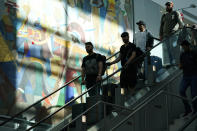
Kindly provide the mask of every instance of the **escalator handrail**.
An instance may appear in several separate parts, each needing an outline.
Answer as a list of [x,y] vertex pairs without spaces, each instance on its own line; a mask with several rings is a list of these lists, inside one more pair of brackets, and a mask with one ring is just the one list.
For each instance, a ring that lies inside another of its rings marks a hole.
[[143,108],[150,102],[154,100],[155,100],[156,97],[163,93],[165,93],[163,89],[167,87],[166,86],[178,77],[181,76],[182,72],[179,73],[172,77],[169,81],[165,83],[157,90],[151,95],[146,99],[134,108],[133,108],[134,110],[135,111],[130,114],[124,119],[113,127],[110,131],[112,131],[116,129],[129,119],[138,111]]
[[191,117],[192,118],[188,120],[178,131],[184,131],[193,121],[197,119],[197,113],[196,113]]
[[[82,76],[80,74],[79,76],[66,83],[66,84],[54,91],[41,99],[29,106],[23,110],[11,117],[5,121],[1,123],[0,122],[0,126],[2,126],[8,122],[19,116],[28,110],[44,100],[57,92],[62,89],[69,85],[71,83],[77,80]],[[118,52],[114,54],[113,55],[106,59],[106,61],[117,55],[119,52]]]
[[[49,118],[61,110],[66,107],[79,98],[80,98],[87,93],[89,92],[87,91],[89,91],[97,86],[104,81],[108,79],[114,75],[119,72],[123,69],[125,68],[119,68],[118,70],[104,78],[103,80],[102,78],[102,81],[94,85],[83,93],[75,98],[66,103],[66,104],[51,114],[47,116],[38,122],[33,126],[26,130],[30,130],[32,129]],[[166,38],[164,39],[157,44],[152,47],[151,50],[149,50],[147,51],[143,54],[138,57],[132,61],[131,60],[131,64],[135,63],[137,61],[143,57],[144,57],[150,53],[150,51],[155,48],[168,39],[169,38]],[[172,35],[177,35],[177,33],[176,33]],[[115,53],[115,55],[117,54],[119,53]]]
[[[13,121],[17,123],[21,123],[25,124],[30,125],[30,126],[35,124],[35,122],[26,121],[25,119],[19,118],[14,118]],[[0,115],[0,120],[6,120],[10,118],[10,117],[4,115]],[[41,126],[46,126],[50,127],[50,125],[48,124],[42,123]]]
[[0,126],[2,126],[8,122],[19,116],[25,112],[39,103],[47,98],[60,90],[65,87],[79,78],[81,76],[79,76],[77,77],[72,80],[68,82],[63,86],[53,92],[46,96],[41,99],[33,104],[29,106],[20,112],[16,114],[9,119],[1,123],[0,122]]
[[62,129],[63,129],[68,126],[79,118],[85,114],[93,108],[99,104],[104,104],[104,106],[107,105],[121,109],[125,110],[129,112],[133,112],[134,110],[127,108],[123,106],[118,105],[103,101],[98,101],[98,102],[87,109],[76,117],[71,121],[65,125]]
[[[180,127],[178,131],[184,131],[193,121],[197,119],[197,111],[187,122],[182,125],[184,126],[181,126],[181,129]],[[193,103],[196,99],[197,101],[197,96],[193,98],[192,101]]]

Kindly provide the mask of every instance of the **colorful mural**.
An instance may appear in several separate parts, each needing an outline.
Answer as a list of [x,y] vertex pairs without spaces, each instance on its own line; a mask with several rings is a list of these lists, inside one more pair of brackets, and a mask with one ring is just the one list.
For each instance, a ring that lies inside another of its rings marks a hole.
[[[81,64],[81,60],[86,54],[83,42],[92,41],[95,47],[95,51],[102,53],[108,56],[118,51],[122,43],[120,35],[123,31],[127,31],[131,33],[132,21],[131,5],[130,0],[40,0],[4,0],[0,2],[0,45],[1,49],[0,56],[0,107],[12,110],[12,106],[16,106],[24,103],[28,105],[33,103],[57,89],[80,74]],[[42,104],[47,107],[54,105],[62,105],[74,97],[80,94],[81,90],[80,83],[80,79],[59,92],[45,100]],[[118,68],[119,65],[116,65],[108,71],[111,73]],[[12,99],[10,99],[10,95],[12,95]]]

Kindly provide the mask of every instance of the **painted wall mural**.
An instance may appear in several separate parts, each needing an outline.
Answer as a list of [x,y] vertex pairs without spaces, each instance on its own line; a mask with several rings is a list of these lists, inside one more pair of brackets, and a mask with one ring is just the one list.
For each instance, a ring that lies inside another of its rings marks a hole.
[[[0,105],[1,109],[5,109],[8,113],[15,107],[21,104],[29,105],[33,103],[57,89],[80,74],[81,60],[86,54],[83,42],[92,41],[95,47],[95,51],[102,53],[108,56],[118,51],[122,43],[119,35],[124,31],[129,31],[132,37],[132,13],[130,0],[0,0],[0,46],[1,50],[0,55]],[[80,79],[59,92],[45,100],[42,104],[47,107],[55,105],[62,105],[70,100],[74,97],[80,94],[81,90],[80,83]],[[118,63],[108,71],[111,73],[119,68]]]

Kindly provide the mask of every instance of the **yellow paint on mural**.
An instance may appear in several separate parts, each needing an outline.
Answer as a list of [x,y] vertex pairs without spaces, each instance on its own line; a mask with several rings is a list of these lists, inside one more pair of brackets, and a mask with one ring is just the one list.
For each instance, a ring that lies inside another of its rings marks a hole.
[[100,24],[100,18],[98,17],[99,15],[99,8],[95,7],[92,7],[92,21],[95,29],[94,34],[94,41],[98,43],[94,43],[97,44],[98,44],[99,40],[99,36],[98,38],[99,34]]
[[58,73],[62,73],[60,71],[62,64],[62,60],[56,57],[52,58],[51,59],[51,73],[52,75],[50,76],[57,79],[57,76],[60,74]]
[[6,22],[6,25],[12,26],[12,23],[10,19],[7,15],[4,15],[2,19],[5,24]]
[[[104,41],[103,44],[103,46],[110,44],[112,44],[113,46],[113,42],[117,42],[118,38],[119,38],[118,31],[118,21],[115,16],[116,16],[115,9],[115,0],[109,0],[109,6],[107,11],[106,18],[104,26],[104,30],[103,37],[102,37]],[[103,48],[111,49],[111,45],[109,45],[107,48],[107,46]]]
[[0,62],[7,62],[15,60],[14,59],[14,57],[8,47],[6,43],[3,38],[2,34],[0,32],[0,50],[1,48],[0,55]]

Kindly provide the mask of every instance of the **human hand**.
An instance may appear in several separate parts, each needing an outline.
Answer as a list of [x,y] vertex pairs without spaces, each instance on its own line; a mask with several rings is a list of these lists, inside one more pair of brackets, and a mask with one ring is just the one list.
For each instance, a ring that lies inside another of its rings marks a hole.
[[162,35],[161,37],[160,35],[160,41],[164,40],[163,39]]
[[105,64],[108,66],[110,66],[113,65],[109,62]]
[[103,80],[102,79],[101,75],[98,75],[96,79],[96,82]]
[[81,84],[84,85],[86,84],[86,81],[84,80],[83,79]]
[[150,51],[151,49],[151,47],[147,47],[147,51]]
[[124,68],[127,69],[128,67],[128,63],[125,63]]

